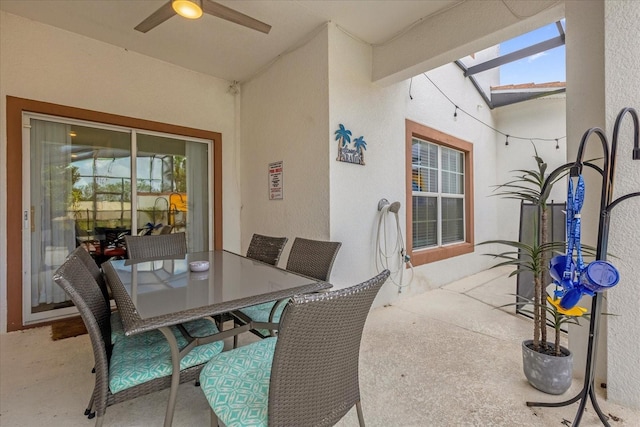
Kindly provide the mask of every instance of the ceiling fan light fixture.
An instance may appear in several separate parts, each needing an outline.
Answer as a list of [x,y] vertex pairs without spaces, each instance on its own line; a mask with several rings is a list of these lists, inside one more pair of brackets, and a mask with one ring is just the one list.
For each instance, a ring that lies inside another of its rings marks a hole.
[[183,17],[190,19],[196,19],[201,17],[203,13],[201,2],[201,0],[172,0],[172,7],[177,14]]

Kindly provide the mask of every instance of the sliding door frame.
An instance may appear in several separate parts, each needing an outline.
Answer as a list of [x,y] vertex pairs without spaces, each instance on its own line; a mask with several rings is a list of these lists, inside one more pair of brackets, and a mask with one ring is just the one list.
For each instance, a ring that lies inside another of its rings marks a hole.
[[213,158],[209,162],[213,167],[213,222],[211,226],[214,232],[214,249],[222,250],[222,141],[220,133],[123,116],[72,107],[15,97],[7,96],[7,213],[6,223],[7,237],[7,331],[14,331],[47,324],[52,322],[23,325],[22,301],[23,295],[23,248],[22,237],[23,225],[22,208],[23,186],[23,146],[22,129],[23,113],[35,113],[131,128],[143,131],[148,131],[209,140],[213,141]]

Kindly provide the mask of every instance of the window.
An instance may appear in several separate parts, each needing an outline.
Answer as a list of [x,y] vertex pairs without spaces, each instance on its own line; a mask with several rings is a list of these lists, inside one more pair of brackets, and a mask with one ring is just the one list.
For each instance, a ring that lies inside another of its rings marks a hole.
[[473,145],[467,142],[414,122],[406,120],[407,140],[407,204],[410,208],[407,213],[407,233],[413,264],[418,265],[445,259],[473,251],[473,150]]

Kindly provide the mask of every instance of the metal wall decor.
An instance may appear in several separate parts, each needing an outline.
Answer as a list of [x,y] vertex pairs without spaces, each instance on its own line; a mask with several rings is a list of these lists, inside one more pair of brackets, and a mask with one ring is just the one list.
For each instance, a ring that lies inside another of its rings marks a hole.
[[351,138],[352,132],[345,128],[343,124],[339,124],[339,128],[335,132],[335,139],[338,143],[338,156],[336,160],[344,162],[365,165],[364,158],[364,152],[367,144],[363,136],[355,138],[352,143]]

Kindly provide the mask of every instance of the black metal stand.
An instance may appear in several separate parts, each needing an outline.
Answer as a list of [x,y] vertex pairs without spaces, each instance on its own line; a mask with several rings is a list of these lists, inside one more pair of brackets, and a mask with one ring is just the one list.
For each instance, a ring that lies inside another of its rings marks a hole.
[[[632,108],[625,108],[619,113],[615,123],[611,145],[611,150],[609,150],[609,144],[603,130],[599,128],[590,128],[583,136],[578,149],[577,159],[571,168],[570,176],[577,176],[582,173],[583,164],[596,169],[602,177],[602,183],[600,205],[600,213],[596,256],[596,260],[606,260],[611,210],[621,202],[636,196],[640,196],[640,192],[630,193],[612,201],[618,136],[621,122],[626,114],[630,115],[634,123],[633,137],[634,145],[632,156],[633,160],[640,160],[639,121],[637,112]],[[594,409],[604,426],[609,427],[608,418],[601,410],[598,404],[594,388],[595,358],[596,354],[602,302],[602,293],[596,293],[592,300],[591,316],[584,383],[582,390],[574,397],[566,401],[554,403],[536,402],[527,402],[528,407],[563,407],[579,401],[579,407],[572,426],[578,427],[580,423],[588,398],[590,399]],[[603,170],[589,163],[583,163],[584,150],[587,142],[592,134],[598,135],[602,144],[604,161]],[[546,181],[548,182],[555,177],[553,172]]]

